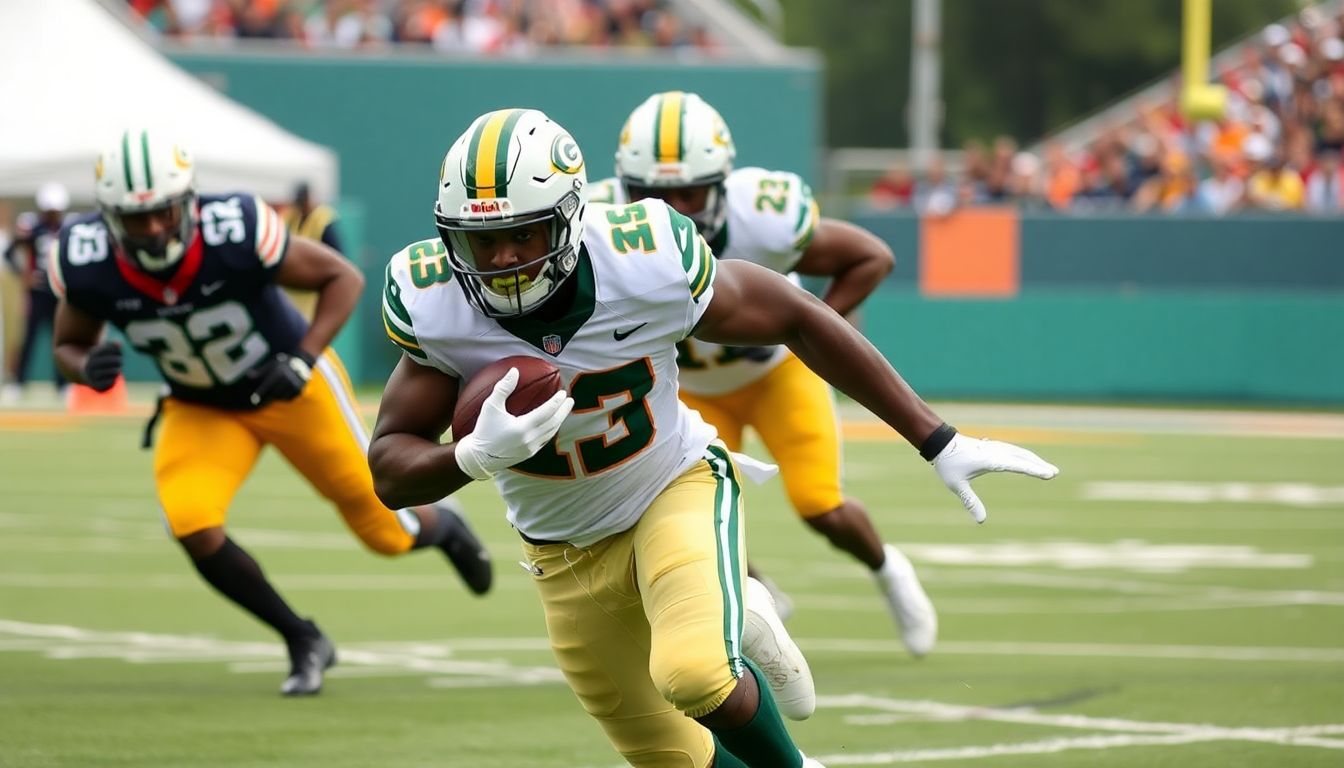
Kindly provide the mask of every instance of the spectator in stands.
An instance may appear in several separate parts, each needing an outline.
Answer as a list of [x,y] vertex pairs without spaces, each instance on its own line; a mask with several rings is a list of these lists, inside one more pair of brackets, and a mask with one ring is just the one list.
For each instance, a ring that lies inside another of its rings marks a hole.
[[1188,156],[1179,151],[1173,150],[1166,153],[1159,165],[1159,173],[1149,178],[1135,191],[1131,204],[1133,210],[1141,212],[1150,211],[1172,213],[1183,211],[1195,193],[1195,183]]
[[905,165],[899,164],[889,169],[871,188],[869,194],[869,205],[876,210],[888,210],[909,207],[913,201],[915,186],[914,179]]
[[1235,158],[1227,153],[1214,153],[1210,159],[1212,175],[1199,183],[1196,193],[1193,211],[1215,216],[1223,216],[1238,209],[1242,204],[1245,186],[1235,173]]
[[127,0],[129,7],[158,31],[170,36],[189,39],[194,37],[291,38],[311,47],[365,48],[394,43],[431,44],[439,51],[502,54],[524,53],[538,46],[564,45],[646,47],[654,46],[712,53],[717,46],[703,26],[686,27],[668,0]]
[[[51,181],[38,189],[36,196],[37,212],[21,215],[16,226],[16,235],[6,254],[7,259],[15,268],[27,289],[27,301],[22,342],[17,360],[12,383],[7,384],[0,396],[7,401],[18,400],[26,383],[38,336],[42,329],[52,330],[57,300],[47,281],[47,258],[54,246],[70,202],[69,194],[63,185]],[[53,382],[58,392],[64,389],[66,381],[53,366]]]
[[1255,134],[1247,139],[1244,152],[1251,165],[1251,172],[1247,182],[1246,203],[1249,208],[1274,211],[1291,210],[1301,210],[1305,203],[1305,189],[1300,175],[1293,169],[1287,167],[1282,156],[1265,137],[1259,134]]
[[921,214],[932,216],[946,216],[956,208],[958,203],[958,191],[954,182],[948,178],[943,158],[941,153],[935,153],[930,158],[922,180],[915,188],[914,197],[914,205]]
[[1305,184],[1306,208],[1310,212],[1323,214],[1344,215],[1344,166],[1341,162],[1341,152],[1335,148],[1327,148],[1320,154],[1317,163]]
[[1067,155],[1063,146],[1057,142],[1050,142],[1045,146],[1044,187],[1046,201],[1052,209],[1062,211],[1068,209],[1081,188],[1082,182],[1080,171]]

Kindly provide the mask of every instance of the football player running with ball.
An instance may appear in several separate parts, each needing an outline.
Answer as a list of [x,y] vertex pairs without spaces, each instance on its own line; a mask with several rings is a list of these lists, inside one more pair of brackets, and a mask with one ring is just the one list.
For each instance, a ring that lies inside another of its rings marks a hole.
[[[56,363],[69,379],[101,391],[111,388],[122,370],[122,349],[116,341],[101,341],[106,322],[117,326],[135,349],[155,360],[170,393],[161,403],[161,431],[153,458],[157,495],[168,527],[202,577],[221,594],[279,633],[287,645],[292,670],[280,689],[287,695],[316,694],[336,656],[332,644],[311,620],[299,617],[268,581],[257,562],[224,531],[228,507],[265,445],[273,445],[337,509],[352,532],[372,551],[390,557],[428,546],[442,549],[473,593],[488,592],[493,578],[488,554],[450,502],[436,498],[417,508],[388,509],[376,497],[365,456],[367,434],[341,363],[327,346],[352,312],[364,283],[359,272],[326,245],[288,234],[278,214],[251,194],[197,195],[194,160],[183,146],[153,131],[128,129],[99,157],[95,170],[98,211],[67,223],[51,256],[50,282],[59,300],[54,337]],[[279,286],[317,291],[318,308],[310,326],[283,295]]]
[[[440,168],[436,221],[441,239],[416,242],[391,258],[382,308],[387,333],[404,352],[385,390],[369,455],[378,494],[391,505],[419,503],[454,491],[472,480],[493,479],[523,540],[524,558],[541,596],[552,649],[572,689],[619,753],[633,766],[795,768],[820,765],[797,751],[779,713],[805,718],[815,704],[809,672],[762,590],[744,575],[741,467],[702,419],[677,399],[677,343],[689,337],[737,347],[786,343],[803,362],[885,420],[922,453],[969,508],[984,513],[968,482],[986,471],[1011,471],[1049,478],[1057,469],[1018,446],[961,437],[934,414],[870,344],[831,309],[771,270],[740,260],[717,261],[692,221],[656,199],[623,206],[588,204],[583,158],[570,134],[537,110],[507,109],[480,115],[451,146]],[[519,378],[512,370],[499,381],[471,433],[441,444],[455,411],[458,387],[492,362],[511,355],[545,356],[558,367],[567,388],[530,412],[514,416],[503,407]]]
[[[617,177],[595,182],[590,200],[616,203],[656,197],[693,221],[717,258],[749,261],[782,274],[794,273],[831,278],[822,300],[843,316],[857,307],[881,282],[895,263],[888,246],[870,233],[848,223],[822,217],[807,184],[796,174],[751,167],[734,169],[735,146],[726,123],[714,108],[694,93],[673,91],[651,95],[631,113],[621,131],[615,156]],[[730,450],[740,450],[745,427],[752,426],[780,467],[784,488],[796,513],[811,529],[868,567],[909,652],[920,657],[932,650],[937,638],[937,616],[908,559],[893,545],[882,542],[862,502],[842,493],[839,424],[830,387],[783,345],[737,347],[688,338],[678,345],[681,398],[715,428]],[[782,607],[791,604],[771,581],[762,577]]]

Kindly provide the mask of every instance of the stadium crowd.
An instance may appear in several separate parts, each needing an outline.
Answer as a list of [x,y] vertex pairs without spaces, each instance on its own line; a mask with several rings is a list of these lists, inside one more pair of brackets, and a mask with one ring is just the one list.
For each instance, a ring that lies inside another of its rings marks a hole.
[[1142,104],[1121,119],[1107,122],[1077,145],[1047,140],[1039,153],[1019,149],[1012,137],[1000,136],[987,147],[975,140],[964,145],[957,174],[949,174],[941,158],[934,158],[917,179],[906,166],[893,167],[870,189],[868,203],[874,209],[912,207],[935,215],[963,205],[1014,204],[1025,208],[1077,212],[1154,212],[1221,216],[1237,211],[1299,211],[1323,215],[1344,215],[1344,15],[1334,19],[1308,8],[1293,25],[1273,24],[1242,46],[1236,61],[1218,71],[1219,81],[1228,89],[1226,114],[1215,120],[1189,121],[1179,113],[1176,82],[1167,101]]
[[367,49],[398,43],[425,44],[442,53],[524,54],[538,47],[565,46],[693,49],[704,53],[716,47],[705,28],[688,23],[672,11],[665,0],[127,0],[132,10],[161,34],[181,40],[286,39],[310,48]]

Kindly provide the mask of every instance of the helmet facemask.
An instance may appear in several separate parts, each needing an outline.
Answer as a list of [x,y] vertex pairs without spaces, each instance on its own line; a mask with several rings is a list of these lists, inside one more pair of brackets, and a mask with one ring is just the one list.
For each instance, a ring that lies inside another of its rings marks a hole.
[[[129,209],[115,206],[100,205],[103,216],[114,239],[123,253],[142,269],[149,272],[163,272],[175,266],[183,257],[197,227],[196,195],[192,190],[150,207]],[[157,213],[166,210],[176,210],[176,223],[157,236],[133,235],[128,233],[123,217]]]
[[[528,214],[488,220],[477,220],[448,216],[436,205],[436,226],[447,249],[449,262],[469,303],[486,316],[500,318],[526,315],[543,305],[575,270],[578,259],[571,230],[582,218],[584,211],[579,192],[575,189],[566,194],[553,208]],[[544,222],[548,233],[548,251],[538,258],[501,269],[482,269],[470,245],[469,233],[496,232],[502,235],[517,227]],[[541,265],[534,278],[527,275]]]
[[695,224],[699,233],[708,241],[712,241],[722,229],[727,216],[725,176],[719,175],[708,179],[698,180],[693,183],[670,185],[649,185],[638,180],[627,177],[620,178],[625,191],[627,200],[631,202],[650,197],[661,198],[666,190],[708,186],[705,204],[701,210],[684,215]]

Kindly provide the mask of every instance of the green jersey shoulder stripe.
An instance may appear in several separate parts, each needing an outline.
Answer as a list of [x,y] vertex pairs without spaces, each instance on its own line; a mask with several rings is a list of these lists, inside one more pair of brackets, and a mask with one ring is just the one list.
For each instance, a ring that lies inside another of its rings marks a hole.
[[701,297],[713,282],[716,266],[716,260],[702,236],[696,235],[695,240],[700,258],[700,270],[690,282],[691,294],[694,301],[698,303]]

